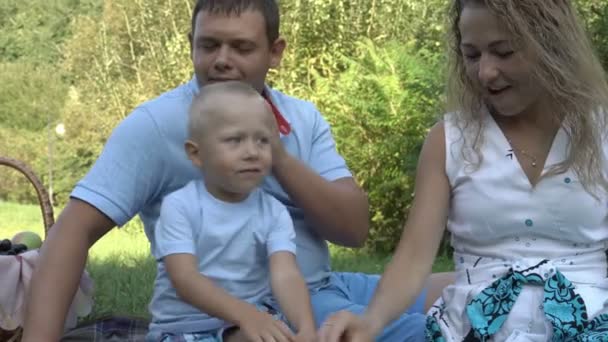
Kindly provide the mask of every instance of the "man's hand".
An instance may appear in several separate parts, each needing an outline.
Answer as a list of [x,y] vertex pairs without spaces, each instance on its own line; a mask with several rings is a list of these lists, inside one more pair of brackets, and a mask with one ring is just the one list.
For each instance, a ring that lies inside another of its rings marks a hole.
[[319,332],[319,342],[341,342],[345,341],[352,342],[371,342],[374,340],[371,325],[366,321],[360,317],[348,311],[341,311],[329,317],[322,326]]
[[274,319],[270,314],[262,312],[257,312],[254,314],[249,315],[247,319],[242,322],[239,327],[250,342],[290,342],[295,341],[294,336],[290,329],[281,321]]
[[310,331],[301,331],[297,334],[296,335],[294,339],[295,342],[314,342],[318,341],[318,336],[314,330]]
[[273,132],[273,136],[271,137],[272,159],[272,165],[273,169],[275,169],[282,165],[284,160],[289,156],[280,138],[280,132],[277,124],[273,116],[273,126],[274,124]]

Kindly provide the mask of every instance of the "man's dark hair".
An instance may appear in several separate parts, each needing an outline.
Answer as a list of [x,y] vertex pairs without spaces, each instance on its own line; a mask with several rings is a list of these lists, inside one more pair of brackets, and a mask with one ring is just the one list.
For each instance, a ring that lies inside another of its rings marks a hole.
[[192,36],[194,34],[197,16],[200,12],[208,12],[214,14],[235,15],[239,15],[243,12],[250,10],[260,11],[265,20],[266,32],[267,37],[270,44],[274,43],[279,36],[279,32],[280,18],[278,5],[276,0],[197,0],[196,4],[193,10],[192,19]]

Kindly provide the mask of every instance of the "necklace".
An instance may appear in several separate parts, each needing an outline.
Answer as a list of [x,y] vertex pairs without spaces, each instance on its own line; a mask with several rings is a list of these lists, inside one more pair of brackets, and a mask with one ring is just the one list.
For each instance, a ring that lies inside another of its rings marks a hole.
[[511,140],[512,139],[507,138],[508,143],[510,144],[512,149],[516,149],[518,151],[523,155],[531,160],[531,164],[534,169],[537,165],[537,158],[531,154],[522,149],[515,147]]

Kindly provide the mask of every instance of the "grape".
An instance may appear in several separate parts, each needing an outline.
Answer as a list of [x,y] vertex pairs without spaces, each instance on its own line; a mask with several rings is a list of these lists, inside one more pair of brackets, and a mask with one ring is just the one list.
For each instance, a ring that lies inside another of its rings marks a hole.
[[12,246],[12,250],[15,251],[15,254],[19,254],[23,252],[27,251],[27,246],[23,244],[15,244]]
[[5,239],[0,242],[0,252],[6,252],[10,250],[12,246],[11,242],[9,239]]

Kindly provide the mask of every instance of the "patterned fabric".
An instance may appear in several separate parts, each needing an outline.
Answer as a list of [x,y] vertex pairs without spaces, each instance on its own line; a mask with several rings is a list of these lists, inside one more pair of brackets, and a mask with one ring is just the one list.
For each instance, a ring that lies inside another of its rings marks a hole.
[[161,340],[161,342],[223,342],[221,331],[217,333],[199,333],[177,334],[179,335],[171,334],[165,334]]
[[441,342],[446,342],[446,340],[442,335],[440,326],[438,324],[437,320],[435,316],[429,315],[428,317],[427,315],[426,326],[426,340],[428,341]]
[[148,327],[149,321],[145,319],[126,317],[118,317],[112,316],[98,319],[92,322],[85,322],[80,324],[74,329],[66,333],[61,340],[61,342],[138,342],[144,341],[146,335],[148,331]]
[[[573,284],[560,272],[556,270],[554,274],[545,281],[540,274],[532,272],[543,264],[547,264],[546,260],[534,267],[521,271],[510,270],[506,275],[492,283],[489,287],[473,298],[467,307],[467,312],[472,328],[468,335],[463,340],[467,342],[486,342],[499,330],[507,318],[522,289],[524,284],[543,286],[544,290],[543,310],[547,319],[553,327],[553,342],[570,341],[606,341],[608,337],[608,314],[601,314],[589,323],[585,304],[581,296],[575,293]],[[434,316],[429,316],[427,324],[427,336],[430,341],[445,341]]]
[[[209,331],[190,333],[177,334],[165,333],[161,336],[159,342],[222,342],[224,334],[228,328],[224,328],[213,331]],[[282,313],[275,309],[269,304],[263,303],[256,306],[259,311],[267,313],[273,317],[276,320],[282,321],[288,324],[286,317]]]

